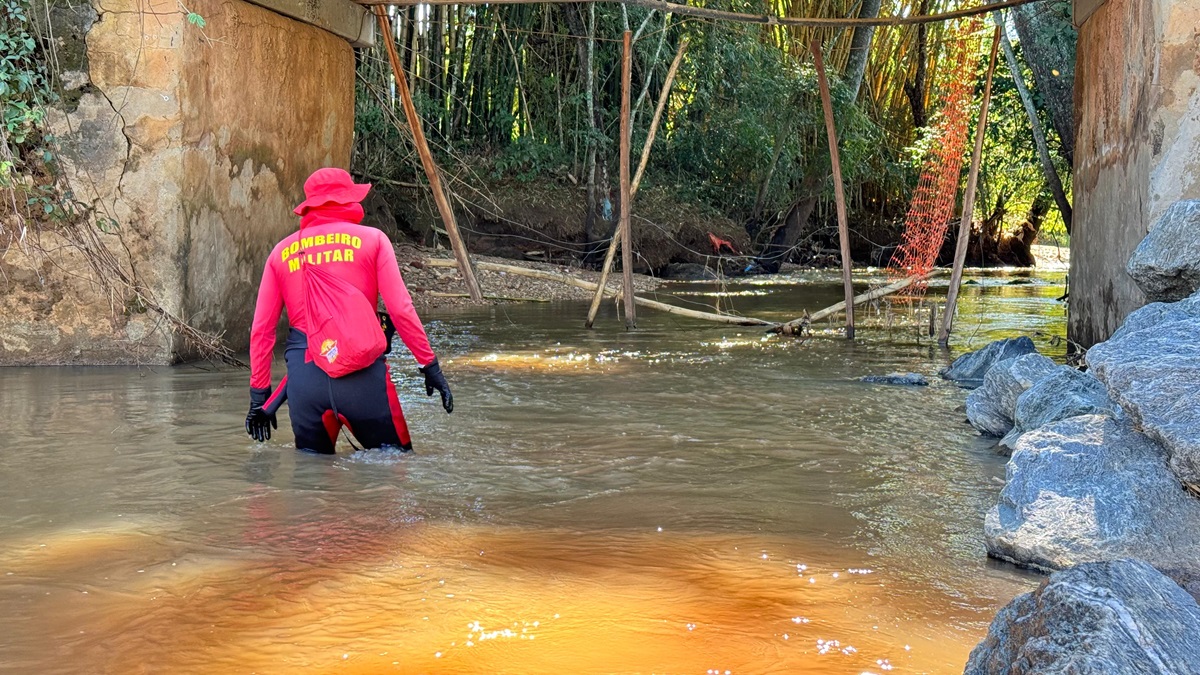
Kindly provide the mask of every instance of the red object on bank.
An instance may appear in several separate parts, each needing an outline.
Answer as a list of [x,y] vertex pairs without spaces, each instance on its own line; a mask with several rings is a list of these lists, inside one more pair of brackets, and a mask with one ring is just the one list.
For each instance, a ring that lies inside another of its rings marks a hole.
[[731,242],[721,238],[710,232],[707,234],[716,254],[720,254],[723,248],[727,248],[731,254],[736,254],[736,250]]

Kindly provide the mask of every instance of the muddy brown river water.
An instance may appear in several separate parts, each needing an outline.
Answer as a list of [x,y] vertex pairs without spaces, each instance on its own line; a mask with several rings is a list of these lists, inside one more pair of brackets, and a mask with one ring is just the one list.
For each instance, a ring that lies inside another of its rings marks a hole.
[[[998,494],[1005,461],[964,422],[964,391],[935,377],[952,356],[996,338],[1034,332],[1045,353],[1062,354],[1050,337],[1063,334],[1062,274],[988,272],[966,287],[952,353],[942,353],[908,328],[864,327],[855,343],[819,336],[803,341],[643,312],[635,333],[626,333],[607,306],[595,332],[581,328],[586,306],[572,303],[453,310],[424,317],[456,395],[456,412],[449,417],[424,393],[407,353],[393,359],[417,449],[411,456],[343,448],[335,459],[298,454],[284,412],[273,440],[257,445],[241,430],[247,398],[246,372],[212,366],[0,369],[0,415],[6,420],[0,474],[0,672],[41,673],[957,673],[997,609],[1041,578],[985,558],[982,519]],[[837,277],[813,274],[735,284],[672,286],[676,302],[712,305],[718,297],[746,314],[781,319],[840,300]],[[930,377],[931,387],[909,388],[862,384],[855,377],[910,370]]]

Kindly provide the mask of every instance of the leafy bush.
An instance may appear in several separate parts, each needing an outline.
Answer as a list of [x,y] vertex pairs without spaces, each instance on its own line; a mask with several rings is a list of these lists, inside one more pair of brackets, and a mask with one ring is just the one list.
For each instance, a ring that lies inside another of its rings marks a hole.
[[0,186],[11,186],[15,170],[22,152],[37,136],[36,129],[44,117],[44,105],[52,96],[42,61],[38,56],[38,43],[30,29],[30,0],[0,0],[3,10],[0,14],[0,102]]

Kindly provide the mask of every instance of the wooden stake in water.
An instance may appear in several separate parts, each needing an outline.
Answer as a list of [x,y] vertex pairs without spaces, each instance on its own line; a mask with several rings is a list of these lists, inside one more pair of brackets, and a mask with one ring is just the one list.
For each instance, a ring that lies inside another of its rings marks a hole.
[[971,228],[978,177],[991,93],[992,80],[998,54],[1001,27],[997,25],[994,34],[989,66],[976,134],[976,139],[966,192],[964,196],[962,217],[960,223],[951,278],[938,341],[940,347],[947,347],[965,263]]
[[[648,159],[649,153],[655,137],[657,128],[671,88],[672,83],[687,47],[688,41],[685,37],[681,42],[674,60],[669,68],[642,151],[640,163],[630,188],[630,200],[636,196]],[[601,271],[597,293],[593,298],[585,324],[588,329],[592,327],[602,300],[602,290],[606,284],[621,238],[619,228],[611,239]]]
[[415,108],[405,73],[397,55],[390,23],[382,6],[376,6],[374,10],[395,78],[405,115],[433,195],[446,229],[456,259],[470,298],[476,302],[483,302],[483,295],[474,274],[466,248],[458,230],[453,210],[442,187],[439,171],[433,159],[424,135],[420,119]]
[[852,271],[844,191],[838,149],[838,145],[828,82],[825,73],[820,42],[813,39],[810,44],[818,77],[830,152],[838,220],[840,251],[845,299],[846,335],[847,339],[853,339],[855,334]]
[[622,94],[620,124],[620,214],[619,229],[622,240],[623,291],[625,311],[625,321],[627,329],[636,329],[636,321],[633,280],[633,263],[631,230],[630,147],[630,131],[629,127],[630,107],[632,32],[626,29],[623,38],[622,78]]

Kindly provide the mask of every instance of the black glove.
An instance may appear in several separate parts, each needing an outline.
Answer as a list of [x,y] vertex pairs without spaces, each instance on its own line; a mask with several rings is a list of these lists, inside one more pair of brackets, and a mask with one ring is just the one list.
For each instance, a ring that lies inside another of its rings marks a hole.
[[443,406],[448,414],[453,412],[453,398],[448,384],[441,370],[436,358],[429,365],[419,368],[420,372],[425,375],[425,383],[427,396],[432,396],[435,389],[440,392]]
[[263,442],[271,438],[271,428],[278,428],[276,414],[263,411],[263,407],[271,393],[271,388],[250,388],[250,408],[246,418],[246,432],[257,441]]
[[390,315],[386,312],[376,312],[387,343],[387,349],[385,353],[390,353],[392,350],[392,341],[397,331],[394,324],[391,319]]

